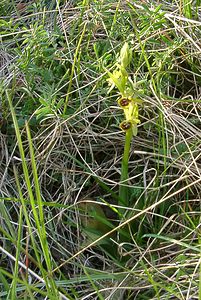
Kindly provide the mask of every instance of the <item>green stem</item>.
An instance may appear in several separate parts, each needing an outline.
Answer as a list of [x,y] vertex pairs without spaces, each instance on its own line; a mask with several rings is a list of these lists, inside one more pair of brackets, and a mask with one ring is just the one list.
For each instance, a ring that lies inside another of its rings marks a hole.
[[121,182],[123,182],[123,183],[119,188],[119,197],[120,197],[122,201],[121,202],[125,204],[127,207],[129,200],[128,187],[126,186],[128,178],[128,165],[129,161],[130,147],[133,134],[132,133],[132,129],[130,129],[126,131],[125,139],[124,150],[122,161],[121,170]]

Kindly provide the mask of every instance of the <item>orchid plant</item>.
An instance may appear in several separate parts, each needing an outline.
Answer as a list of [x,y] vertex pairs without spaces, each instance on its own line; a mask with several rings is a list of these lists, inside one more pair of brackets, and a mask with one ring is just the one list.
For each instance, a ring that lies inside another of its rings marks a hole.
[[132,137],[137,135],[137,126],[140,122],[138,114],[138,105],[143,101],[136,97],[136,86],[133,81],[131,77],[127,71],[127,69],[130,64],[132,57],[132,50],[126,42],[123,46],[120,52],[120,56],[115,66],[116,67],[113,73],[107,70],[109,76],[108,81],[110,88],[108,94],[112,89],[117,88],[119,92],[119,96],[117,100],[118,104],[124,113],[124,120],[120,123],[120,127],[125,133],[125,140],[124,151],[122,160],[121,173],[121,182],[119,190],[119,195],[122,204],[127,205],[129,204],[129,199],[127,183],[128,179],[128,170],[129,156]]
[[[108,81],[110,88],[108,94],[112,89],[117,88],[119,92],[119,95],[117,99],[118,104],[124,113],[124,120],[120,123],[120,127],[125,133],[125,138],[124,151],[122,159],[121,172],[121,182],[119,190],[119,205],[129,206],[129,189],[127,185],[128,177],[128,172],[129,156],[132,137],[137,135],[137,126],[140,122],[138,114],[138,105],[143,101],[135,96],[137,87],[134,83],[126,70],[131,62],[132,55],[132,51],[129,47],[128,43],[125,43],[121,50],[119,59],[115,65],[115,70],[111,73],[110,71],[106,70],[109,76]],[[104,212],[102,208],[99,204],[94,204],[89,201],[89,203],[84,203],[79,204],[79,207],[84,214],[82,218],[82,223],[86,231],[88,239],[86,240],[85,245],[89,243],[100,235],[105,233],[111,230],[110,226],[103,221],[107,219]],[[104,238],[100,243],[103,244],[107,242]],[[123,210],[119,210],[119,214],[123,214]]]

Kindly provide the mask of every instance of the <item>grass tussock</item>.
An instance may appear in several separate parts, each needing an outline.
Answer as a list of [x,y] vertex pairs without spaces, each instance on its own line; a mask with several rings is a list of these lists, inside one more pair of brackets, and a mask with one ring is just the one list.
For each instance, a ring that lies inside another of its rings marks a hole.
[[[163,1],[159,3],[155,1],[23,1],[1,1],[0,6],[0,235],[0,299],[77,299],[81,300],[152,299],[201,299],[200,242],[201,142],[200,112],[201,104],[201,56],[200,31],[201,21],[200,1]],[[132,58],[123,73],[132,87],[132,97],[138,98],[139,120],[136,135],[130,139],[126,174],[122,175],[122,159],[126,138],[125,132],[120,129],[124,114],[118,100],[122,93],[116,88],[111,89],[107,80],[119,66],[121,49],[126,43],[132,51]]]

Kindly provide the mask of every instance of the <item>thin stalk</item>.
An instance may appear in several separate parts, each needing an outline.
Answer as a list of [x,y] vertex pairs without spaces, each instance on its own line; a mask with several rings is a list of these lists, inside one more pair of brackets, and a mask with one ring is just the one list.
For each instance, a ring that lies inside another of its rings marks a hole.
[[[43,252],[44,258],[48,269],[48,273],[51,274],[52,267],[51,263],[51,259],[48,247],[47,246],[47,241],[45,233],[45,228],[44,219],[41,218],[42,204],[41,199],[38,195],[38,189],[36,186],[36,201],[35,199],[34,192],[32,188],[31,180],[23,146],[21,134],[19,128],[17,119],[12,103],[11,96],[8,90],[6,90],[6,94],[10,109],[13,120],[19,150],[22,162],[22,167],[25,181],[30,202],[32,209],[33,215],[36,225],[38,235]],[[58,296],[57,288],[54,281],[52,277],[48,277],[46,272],[43,267],[41,263],[41,258],[38,252],[39,252],[35,246],[35,242],[33,238],[33,245],[37,259],[38,263],[40,263],[40,270],[43,276],[46,286],[49,298],[53,300]],[[36,183],[36,168],[34,158],[33,148],[30,134],[26,125],[27,132],[31,157],[32,166],[32,170],[34,174],[34,183]],[[28,229],[31,228],[25,206],[22,200],[22,206],[25,213],[25,216],[27,220],[27,224],[29,224]],[[21,191],[19,183],[17,182],[18,187],[20,191]],[[39,206],[39,214],[37,208]],[[22,198],[23,198],[22,193],[20,192]]]
[[18,264],[20,256],[20,247],[22,235],[22,228],[23,216],[22,205],[20,208],[19,218],[18,227],[17,242],[16,249],[16,253],[15,258],[16,258],[15,262],[14,273],[13,279],[11,284],[9,293],[7,299],[8,297],[12,300],[16,299],[16,294],[17,294],[16,290],[17,286],[17,282],[19,269],[19,264]]
[[73,75],[75,75],[76,77],[75,71],[77,60],[78,58],[81,45],[81,43],[83,39],[85,32],[87,23],[85,23],[83,28],[82,33],[80,36],[77,47],[76,48],[74,57],[71,70],[69,82],[68,89],[66,96],[64,107],[63,113],[65,116],[68,104],[69,97],[73,81]]
[[130,129],[126,131],[125,139],[124,150],[121,167],[121,184],[119,188],[119,196],[124,204],[125,205],[127,206],[129,201],[128,187],[126,186],[128,178],[128,168],[130,149],[132,137],[133,136],[132,129]]

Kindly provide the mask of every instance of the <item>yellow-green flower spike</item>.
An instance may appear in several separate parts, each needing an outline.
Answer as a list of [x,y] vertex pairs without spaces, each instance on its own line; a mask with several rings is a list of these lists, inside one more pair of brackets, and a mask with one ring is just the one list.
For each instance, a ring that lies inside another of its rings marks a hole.
[[120,128],[124,131],[132,130],[133,135],[137,135],[137,124],[141,123],[138,117],[138,104],[142,103],[142,101],[134,96],[135,94],[135,90],[134,85],[126,69],[131,62],[132,54],[132,49],[130,49],[127,41],[123,46],[120,52],[120,56],[118,61],[116,64],[116,68],[112,73],[107,70],[109,77],[108,81],[110,86],[109,92],[115,87],[118,89],[121,97],[118,101],[119,106],[124,110],[125,120],[120,124]]

